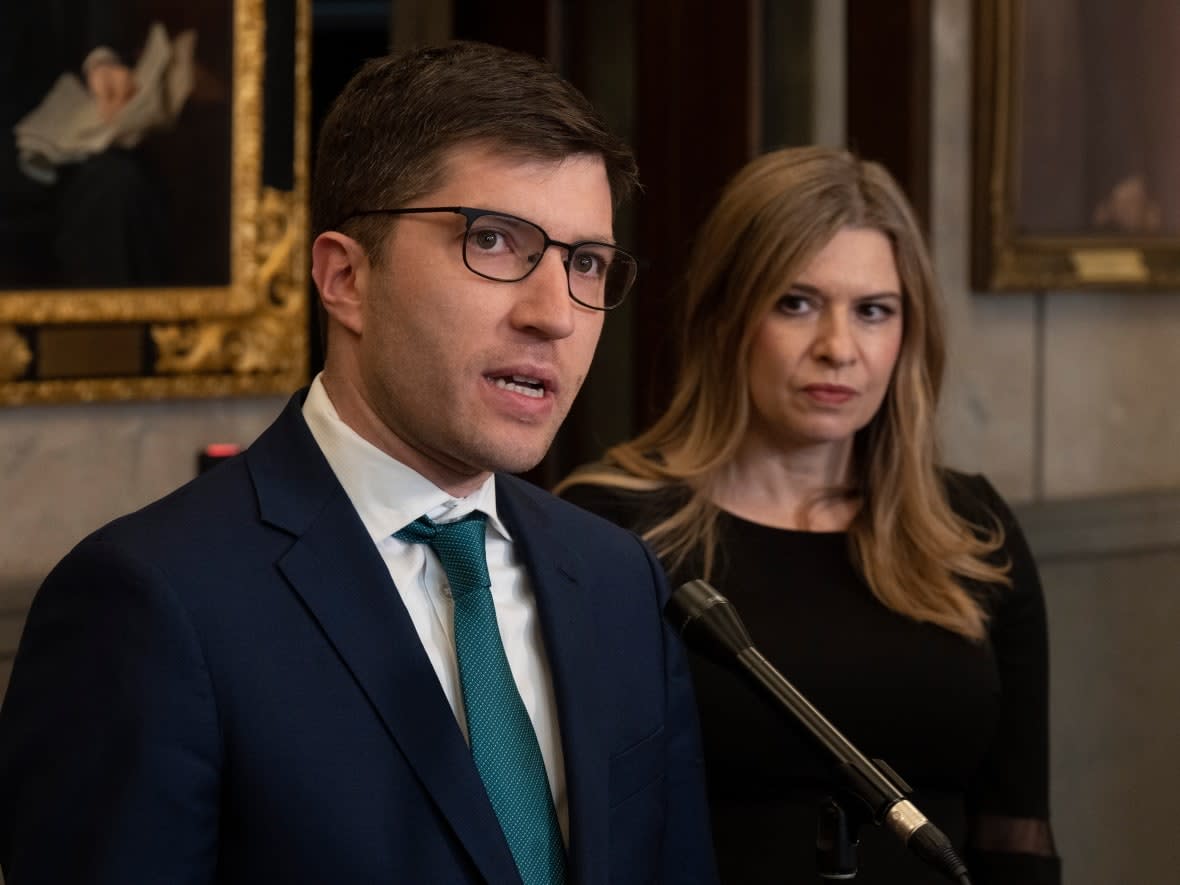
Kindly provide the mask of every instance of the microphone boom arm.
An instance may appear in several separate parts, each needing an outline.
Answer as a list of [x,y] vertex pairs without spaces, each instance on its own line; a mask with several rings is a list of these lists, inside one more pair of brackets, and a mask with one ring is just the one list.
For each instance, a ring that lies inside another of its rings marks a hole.
[[747,630],[728,600],[702,579],[683,583],[671,596],[664,613],[688,645],[704,653],[719,664],[751,679],[772,698],[834,759],[851,792],[868,805],[875,823],[886,826],[912,850],[955,882],[968,883],[966,868],[947,839],[904,795],[912,790],[886,763],[869,760],[755,648]]
[[905,842],[917,828],[914,824],[913,806],[904,796],[913,790],[889,766],[878,760],[869,760],[755,648],[751,646],[738,653],[737,659],[751,677],[776,700],[785,707],[817,743],[833,757],[850,790],[868,806],[875,823],[888,825]]

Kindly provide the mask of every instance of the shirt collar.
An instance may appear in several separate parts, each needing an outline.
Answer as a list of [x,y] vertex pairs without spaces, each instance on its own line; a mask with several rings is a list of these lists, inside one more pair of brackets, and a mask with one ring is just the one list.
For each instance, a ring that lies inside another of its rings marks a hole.
[[464,498],[455,498],[409,467],[388,455],[361,437],[339,417],[318,374],[310,386],[302,411],[312,434],[372,538],[377,543],[424,514],[438,522],[450,522],[478,509],[488,516],[488,525],[508,541],[511,535],[498,516],[494,476],[490,476],[476,491]]

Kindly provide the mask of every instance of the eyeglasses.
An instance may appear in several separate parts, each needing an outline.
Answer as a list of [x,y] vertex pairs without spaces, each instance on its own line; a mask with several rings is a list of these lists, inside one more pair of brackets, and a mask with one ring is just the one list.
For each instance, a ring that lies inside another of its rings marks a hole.
[[463,243],[463,259],[467,268],[477,275],[494,281],[515,282],[525,279],[538,266],[548,246],[558,246],[566,252],[563,262],[567,275],[569,296],[578,304],[597,310],[610,310],[621,304],[635,281],[638,269],[637,259],[628,252],[609,243],[586,241],[567,243],[552,239],[541,227],[527,220],[507,214],[460,206],[364,210],[353,213],[350,217],[380,214],[398,215],[432,213],[449,213],[461,215],[467,220]]

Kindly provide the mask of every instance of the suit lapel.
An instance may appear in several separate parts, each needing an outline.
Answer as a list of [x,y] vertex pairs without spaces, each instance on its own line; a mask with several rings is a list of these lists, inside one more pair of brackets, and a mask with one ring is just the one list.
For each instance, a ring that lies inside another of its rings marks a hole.
[[302,398],[297,396],[273,427],[251,447],[247,456],[257,489],[262,518],[298,537],[278,566],[370,702],[393,741],[488,882],[517,882],[517,871],[466,744],[428,658],[385,565],[347,497],[315,443],[300,413]]
[[519,480],[497,476],[497,506],[530,577],[536,598],[547,658],[552,675],[564,756],[570,823],[570,854],[571,880],[579,885],[607,882],[609,872],[608,773],[607,743],[602,724],[606,720],[602,688],[594,664],[594,627],[591,596],[583,578],[586,573],[586,562],[553,532],[548,519],[533,497],[539,493],[521,488]]

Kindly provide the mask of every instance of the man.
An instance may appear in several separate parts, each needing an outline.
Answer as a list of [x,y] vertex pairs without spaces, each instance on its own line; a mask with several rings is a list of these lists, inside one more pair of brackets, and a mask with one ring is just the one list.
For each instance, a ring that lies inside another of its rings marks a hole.
[[532,467],[546,451],[588,369],[604,318],[634,280],[635,260],[612,244],[612,211],[634,183],[633,161],[579,93],[537,61],[480,44],[459,44],[368,63],[348,86],[323,125],[317,160],[312,265],[328,328],[325,369],[246,453],[82,542],[47,579],[32,608],[0,721],[0,856],[10,885],[34,883],[685,883],[714,881],[694,709],[682,653],[660,619],[666,591],[659,567],[635,538],[506,474]]

